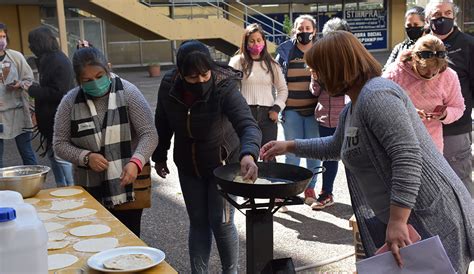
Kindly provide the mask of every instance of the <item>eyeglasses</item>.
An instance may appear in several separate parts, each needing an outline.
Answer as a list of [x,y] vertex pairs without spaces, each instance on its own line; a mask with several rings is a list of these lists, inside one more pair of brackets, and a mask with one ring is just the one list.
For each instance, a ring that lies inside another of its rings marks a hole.
[[435,57],[439,58],[443,58],[447,57],[447,51],[418,51],[416,53],[419,58],[425,59],[429,59]]

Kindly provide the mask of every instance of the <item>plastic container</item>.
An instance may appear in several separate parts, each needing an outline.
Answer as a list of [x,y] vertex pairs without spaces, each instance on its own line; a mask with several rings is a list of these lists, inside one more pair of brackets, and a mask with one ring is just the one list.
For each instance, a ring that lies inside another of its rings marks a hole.
[[23,199],[20,193],[12,191],[0,191],[0,274],[31,273],[45,274],[48,273],[48,261],[47,244],[48,236],[45,228],[38,216],[35,209],[32,205],[23,202]]

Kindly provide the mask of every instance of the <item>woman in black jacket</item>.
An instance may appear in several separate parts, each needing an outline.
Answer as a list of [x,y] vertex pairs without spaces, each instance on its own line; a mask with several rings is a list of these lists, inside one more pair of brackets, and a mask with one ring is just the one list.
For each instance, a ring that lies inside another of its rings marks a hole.
[[29,95],[35,99],[35,110],[38,129],[41,136],[41,145],[45,145],[45,153],[49,158],[56,182],[58,187],[72,185],[74,184],[72,170],[72,164],[61,159],[55,156],[52,147],[54,120],[57,108],[62,98],[68,91],[74,87],[74,75],[71,62],[65,54],[60,51],[58,43],[52,31],[46,27],[42,26],[30,31],[28,39],[30,48],[37,58],[37,65],[40,79],[39,84],[33,84],[28,90]]
[[174,149],[174,161],[178,169],[180,183],[190,221],[189,248],[192,273],[207,273],[212,240],[212,235],[214,235],[220,256],[223,273],[237,273],[238,257],[238,236],[233,220],[234,209],[220,196],[212,173],[215,168],[225,163],[240,162],[242,176],[253,180],[257,179],[257,167],[255,163],[257,159],[261,140],[261,132],[245,100],[238,89],[242,73],[229,67],[217,65],[212,59],[206,45],[192,39],[182,44],[177,52],[177,69],[167,73],[162,80],[158,95],[158,103],[155,116],[155,122],[159,137],[159,144],[152,157],[156,163],[155,167],[159,176],[165,178],[169,171],[166,163],[171,137],[175,134]]

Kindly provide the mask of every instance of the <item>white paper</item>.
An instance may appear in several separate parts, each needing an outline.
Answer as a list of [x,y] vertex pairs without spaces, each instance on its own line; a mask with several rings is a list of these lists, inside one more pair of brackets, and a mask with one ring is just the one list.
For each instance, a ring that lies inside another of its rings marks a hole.
[[403,261],[403,268],[401,268],[397,265],[391,252],[387,252],[379,255],[374,256],[356,263],[357,273],[362,274],[378,274],[382,273],[401,274],[455,274],[455,271],[438,236],[436,236],[420,241],[399,250]]

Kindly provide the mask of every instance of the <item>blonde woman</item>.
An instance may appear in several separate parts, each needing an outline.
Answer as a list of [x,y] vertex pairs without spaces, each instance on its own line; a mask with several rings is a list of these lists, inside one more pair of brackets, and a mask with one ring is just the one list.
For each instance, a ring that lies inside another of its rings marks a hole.
[[417,109],[419,115],[431,136],[439,151],[443,154],[443,125],[449,124],[454,122],[462,116],[465,109],[464,100],[461,92],[461,88],[458,77],[455,71],[448,67],[447,52],[443,42],[438,38],[432,35],[428,35],[421,38],[415,43],[411,56],[411,61],[398,62],[391,66],[384,72],[383,76],[396,82],[407,92],[410,98]]

